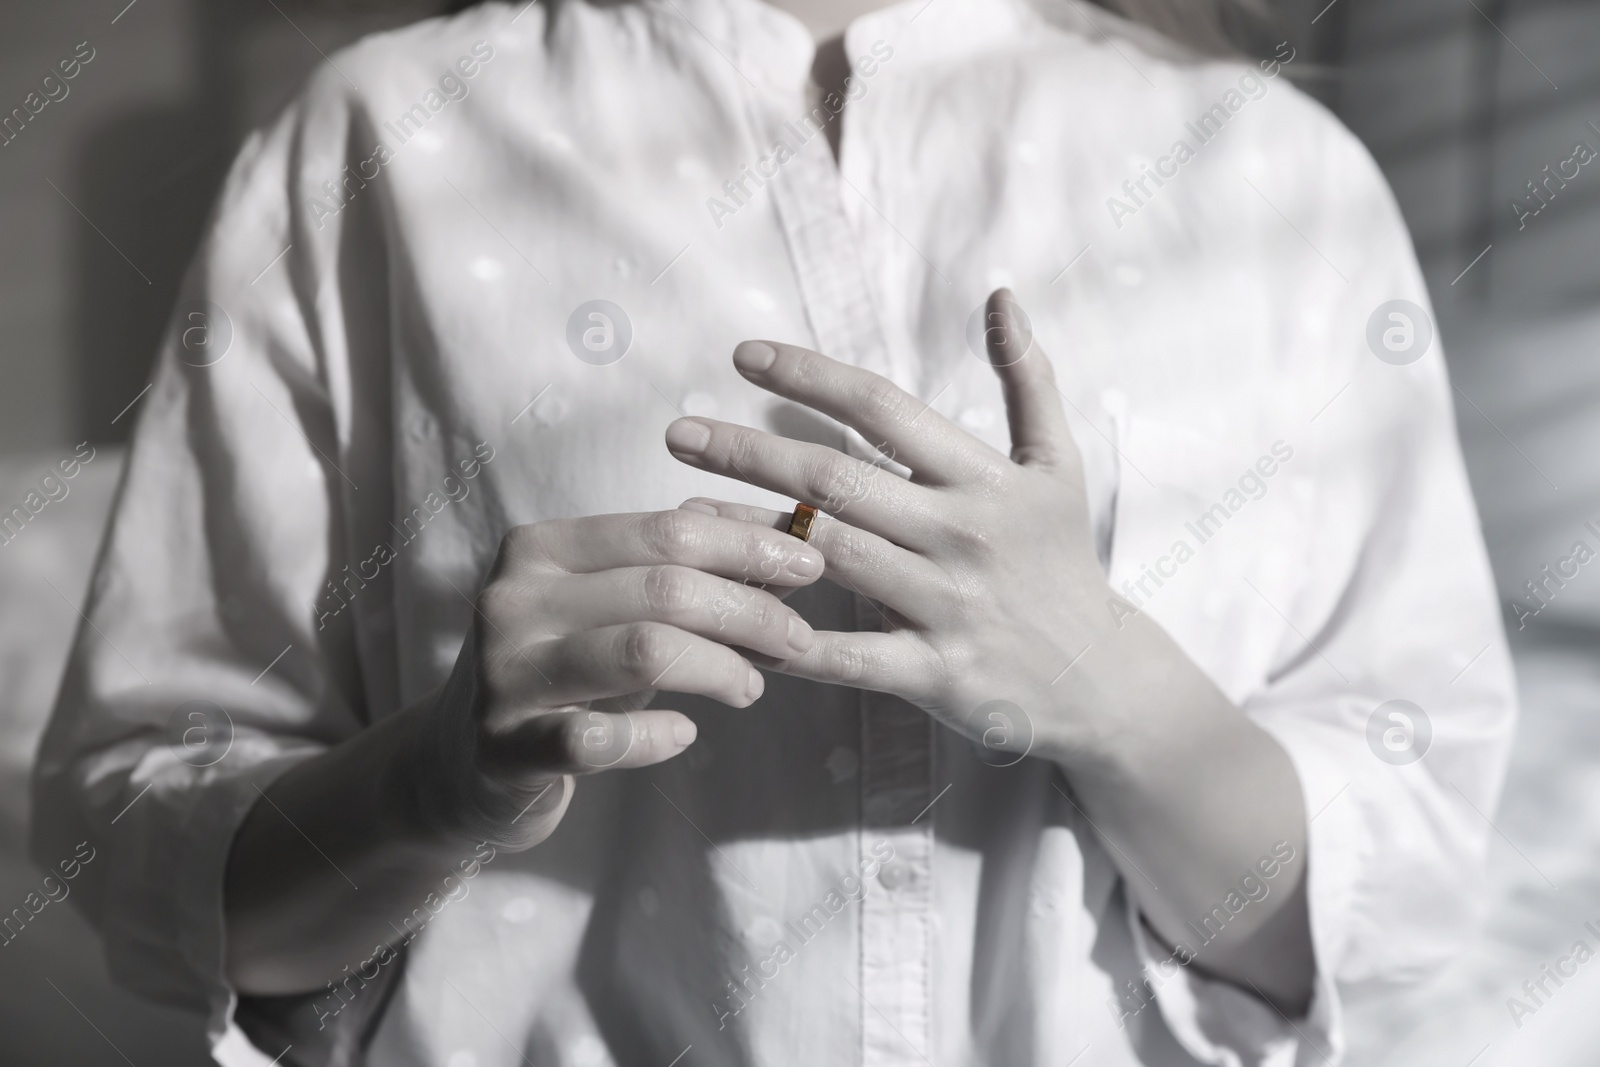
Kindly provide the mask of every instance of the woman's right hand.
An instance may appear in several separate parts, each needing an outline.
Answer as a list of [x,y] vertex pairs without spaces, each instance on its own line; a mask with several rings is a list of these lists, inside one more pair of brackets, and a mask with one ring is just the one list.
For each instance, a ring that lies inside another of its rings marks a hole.
[[573,775],[656,764],[684,751],[696,736],[695,723],[677,711],[646,709],[657,689],[706,696],[735,707],[748,707],[763,693],[764,679],[737,647],[788,660],[812,646],[812,628],[778,596],[820,578],[825,565],[820,552],[784,532],[688,509],[555,520],[513,528],[506,536],[476,604],[474,626],[451,678],[430,711],[433,720],[401,776],[421,819],[449,836],[523,849],[544,840],[557,826],[574,790]]

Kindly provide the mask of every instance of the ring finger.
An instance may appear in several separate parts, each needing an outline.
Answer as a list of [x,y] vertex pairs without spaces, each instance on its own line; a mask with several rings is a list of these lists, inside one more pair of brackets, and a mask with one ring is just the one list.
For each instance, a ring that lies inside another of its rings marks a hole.
[[746,427],[706,418],[685,418],[674,421],[665,432],[668,449],[680,461],[812,504],[859,527],[910,547],[920,547],[940,525],[935,491],[914,484],[879,467],[855,459],[826,446],[788,439]]
[[[821,552],[827,564],[823,577],[883,604],[914,621],[928,621],[940,612],[939,590],[944,580],[942,572],[927,560],[876,535],[821,513],[816,516],[807,543]],[[791,513],[708,498],[695,498],[680,506],[694,510],[710,509],[719,516],[787,531],[792,517]]]

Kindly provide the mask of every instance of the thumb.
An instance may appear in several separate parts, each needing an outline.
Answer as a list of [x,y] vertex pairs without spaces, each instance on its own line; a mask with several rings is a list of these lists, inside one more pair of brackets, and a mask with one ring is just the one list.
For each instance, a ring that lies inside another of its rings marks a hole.
[[583,774],[615,769],[644,767],[667,760],[683,752],[696,739],[697,729],[693,721],[679,712],[668,710],[630,710],[618,712],[583,709],[534,716],[518,728],[515,734],[516,748],[528,767],[544,774]]
[[1054,467],[1076,453],[1050,360],[1034,340],[1030,321],[1010,290],[1002,287],[990,294],[985,311],[987,355],[1001,382],[1011,435],[1013,460],[1024,465]]

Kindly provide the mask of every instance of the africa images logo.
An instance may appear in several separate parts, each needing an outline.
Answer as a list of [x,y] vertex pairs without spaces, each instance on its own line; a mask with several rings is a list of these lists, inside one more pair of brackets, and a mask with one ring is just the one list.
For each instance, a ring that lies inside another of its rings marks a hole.
[[570,315],[565,328],[565,337],[569,350],[581,361],[596,366],[608,366],[621,360],[631,348],[633,333],[631,321],[625,311],[611,300],[595,299],[579,305]]

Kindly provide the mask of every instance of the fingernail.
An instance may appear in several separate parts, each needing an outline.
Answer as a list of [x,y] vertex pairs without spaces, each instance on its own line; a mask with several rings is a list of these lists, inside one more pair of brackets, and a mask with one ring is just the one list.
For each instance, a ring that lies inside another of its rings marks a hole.
[[825,562],[822,556],[813,550],[795,552],[789,561],[788,568],[796,577],[813,578],[820,576],[825,568]]
[[738,369],[747,373],[760,373],[770,369],[777,357],[777,352],[771,345],[758,341],[746,341],[736,347],[733,356],[733,362]]
[[790,647],[797,653],[804,653],[814,644],[814,634],[812,629],[799,615],[789,617],[787,633],[787,641]]
[[684,418],[676,420],[670,424],[665,433],[665,439],[668,450],[674,453],[693,456],[702,454],[709,444],[710,434],[709,428],[691,419]]
[[764,690],[764,679],[760,672],[753,667],[750,667],[746,693],[748,699],[753,701],[759,698]]
[[697,501],[691,500],[683,502],[679,506],[679,510],[686,510],[713,516],[720,514],[716,508],[708,504]]
[[686,719],[680,719],[674,724],[673,735],[675,742],[682,747],[686,747],[694,742],[698,732],[695,723]]

